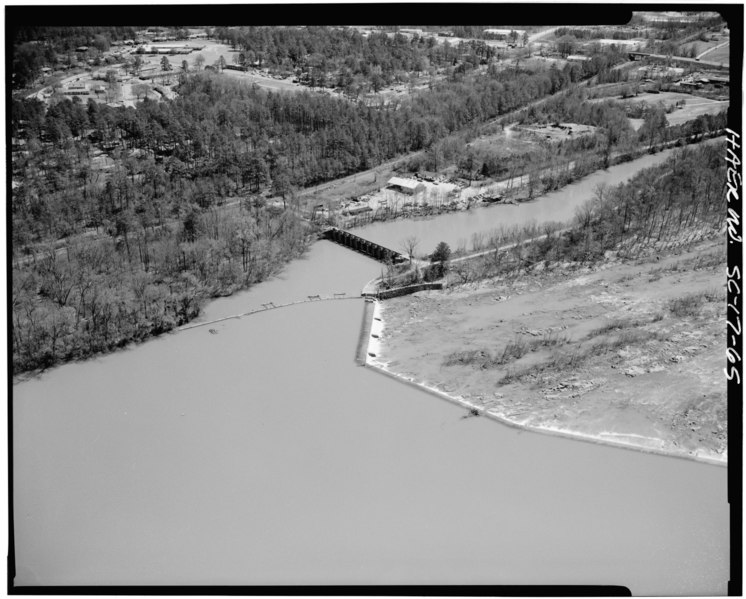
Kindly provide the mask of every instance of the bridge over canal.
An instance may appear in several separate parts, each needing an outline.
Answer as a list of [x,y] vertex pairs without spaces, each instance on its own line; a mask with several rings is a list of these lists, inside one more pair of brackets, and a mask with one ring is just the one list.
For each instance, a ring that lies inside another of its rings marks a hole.
[[399,252],[390,249],[373,242],[364,239],[347,231],[342,230],[336,227],[329,227],[322,232],[321,237],[349,248],[382,262],[390,262],[397,263],[405,261],[407,258]]

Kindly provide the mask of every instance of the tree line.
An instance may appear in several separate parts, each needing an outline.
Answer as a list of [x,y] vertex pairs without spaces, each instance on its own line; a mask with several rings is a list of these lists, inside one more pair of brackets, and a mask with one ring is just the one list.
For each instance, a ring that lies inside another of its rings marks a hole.
[[[562,231],[559,223],[502,230],[472,240],[472,250],[493,250],[478,258],[453,264],[449,277],[453,283],[465,283],[498,276],[513,276],[542,265],[566,262],[585,264],[599,262],[610,251],[625,259],[633,259],[645,252],[679,245],[688,239],[715,234],[724,227],[727,214],[723,182],[725,178],[725,151],[723,143],[710,143],[682,148],[661,164],[641,171],[629,181],[613,187],[598,185],[593,199],[579,209],[570,229]],[[512,249],[503,252],[498,249],[512,243],[517,243]],[[540,238],[530,243],[523,243],[533,238]]]
[[279,270],[285,262],[302,254],[311,240],[308,229],[291,213],[272,211],[268,207],[245,202],[229,213],[216,210],[190,213],[181,224],[148,229],[138,226],[122,236],[78,237],[68,240],[61,253],[51,244],[35,254],[31,263],[14,267],[12,274],[12,314],[13,370],[15,374],[111,350],[170,330],[194,318],[208,298],[226,295],[265,279]]
[[316,27],[246,27],[236,28],[218,27],[213,31],[216,38],[240,50],[236,60],[241,65],[267,69],[271,72],[285,75],[294,74],[313,87],[338,87],[348,95],[355,97],[368,88],[377,93],[382,87],[409,80],[411,74],[432,74],[445,67],[452,67],[463,61],[478,65],[488,62],[497,55],[497,51],[480,40],[472,40],[457,44],[439,43],[435,37],[414,35],[411,39],[403,34],[375,31],[366,36],[356,28]]

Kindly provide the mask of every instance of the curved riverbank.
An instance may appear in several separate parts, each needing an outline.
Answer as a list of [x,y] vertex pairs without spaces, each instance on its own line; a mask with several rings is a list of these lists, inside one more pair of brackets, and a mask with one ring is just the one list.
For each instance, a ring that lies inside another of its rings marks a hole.
[[[420,375],[412,376],[397,371],[392,364],[407,360],[400,350],[387,348],[382,340],[385,336],[384,305],[380,301],[375,304],[371,329],[377,336],[370,338],[366,366],[406,384],[414,386],[440,398],[462,406],[475,415],[481,415],[515,428],[649,453],[691,460],[719,466],[727,466],[727,452],[716,453],[703,447],[675,450],[671,440],[638,433],[650,431],[644,427],[636,432],[608,430],[614,428],[613,415],[609,426],[603,427],[604,420],[588,420],[585,412],[580,411],[577,422],[570,421],[564,424],[548,424],[524,408],[518,410],[520,415],[505,411],[505,403],[498,410],[480,395],[475,400],[453,390],[443,389],[427,381],[427,371],[432,377],[434,365],[429,371],[422,362],[424,356],[432,362],[438,359],[434,353],[427,350],[437,343],[437,331],[448,336],[450,331],[445,323],[438,322],[425,326],[421,322],[430,318],[419,313],[417,331],[418,346],[413,348],[411,335],[406,340],[410,349],[407,364]],[[475,385],[481,392],[490,387],[492,381],[476,373],[475,377],[482,382]],[[610,384],[603,394],[612,396],[616,391]],[[583,423],[588,428],[596,428],[597,432],[581,431]],[[463,380],[453,383],[468,386]],[[414,362],[413,355],[419,356],[419,361]],[[622,420],[630,415],[620,414]],[[402,322],[396,327],[398,332]],[[531,422],[532,418],[540,423]]]

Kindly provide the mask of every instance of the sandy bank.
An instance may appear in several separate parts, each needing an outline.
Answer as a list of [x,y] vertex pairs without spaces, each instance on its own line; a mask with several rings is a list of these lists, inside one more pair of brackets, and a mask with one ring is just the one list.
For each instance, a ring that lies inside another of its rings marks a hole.
[[[722,278],[719,242],[705,242],[650,264],[607,264],[595,270],[530,277],[507,288],[493,282],[476,289],[422,293],[375,304],[366,365],[407,384],[411,384],[478,414],[522,429],[720,465],[727,465],[727,428],[722,333],[723,325],[717,302],[702,301],[700,313],[678,318],[665,310],[672,298],[717,290]],[[549,349],[539,348],[502,367],[459,362],[452,357],[467,349],[470,357],[483,347],[485,356],[521,338],[530,340],[561,333],[565,344],[559,351],[573,353],[591,343],[605,343],[613,349],[590,356],[576,367],[555,371],[548,369],[501,384],[506,372],[522,372],[547,360]],[[622,323],[620,328],[634,332],[628,345],[618,343],[620,329],[596,333],[611,322]]]

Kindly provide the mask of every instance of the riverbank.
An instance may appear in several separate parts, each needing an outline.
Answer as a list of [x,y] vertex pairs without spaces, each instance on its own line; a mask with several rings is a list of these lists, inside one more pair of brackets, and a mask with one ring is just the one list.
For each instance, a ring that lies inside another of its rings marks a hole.
[[721,465],[727,464],[727,416],[723,360],[722,269],[726,256],[719,239],[710,239],[647,261],[621,262],[612,258],[592,268],[574,269],[563,265],[513,281],[489,281],[473,286],[455,288],[444,293],[430,291],[377,303],[374,315],[377,338],[371,338],[367,365],[469,409],[468,415],[482,415],[520,428]]
[[335,213],[335,225],[344,229],[354,229],[377,223],[391,222],[409,219],[423,219],[486,207],[524,204],[544,195],[555,192],[595,174],[675,148],[708,143],[725,135],[724,129],[685,138],[672,140],[658,144],[653,149],[641,145],[633,150],[612,153],[606,165],[601,155],[588,162],[581,154],[560,168],[549,167],[539,172],[521,174],[514,177],[495,181],[490,180],[474,182],[468,185],[463,181],[458,187],[452,183],[434,183],[422,179],[416,174],[410,176],[426,188],[422,195],[416,202],[409,196],[402,196],[397,200],[392,200],[388,195],[383,200],[383,178],[377,190],[366,197],[357,199],[346,208],[351,214],[346,216],[342,207]]

